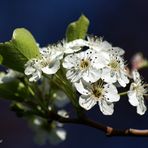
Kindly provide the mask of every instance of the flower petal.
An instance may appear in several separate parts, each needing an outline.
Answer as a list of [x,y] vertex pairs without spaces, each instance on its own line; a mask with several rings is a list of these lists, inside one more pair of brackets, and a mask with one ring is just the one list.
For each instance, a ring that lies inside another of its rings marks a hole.
[[97,69],[103,68],[108,65],[109,61],[109,54],[105,52],[100,52],[99,54],[95,54],[97,53],[93,54],[92,58],[92,62],[91,62],[94,68],[95,67]]
[[59,70],[60,66],[60,61],[58,60],[54,60],[56,61],[52,61],[48,66],[42,68],[43,73],[48,74],[54,74]]
[[83,95],[82,94],[79,98],[79,102],[80,106],[87,110],[91,109],[96,103],[96,102],[93,98],[88,95],[87,96]]
[[32,77],[29,78],[29,80],[30,82],[37,81],[41,78],[41,71],[35,71],[37,72],[33,73]]
[[81,39],[76,39],[76,40],[69,42],[65,44],[65,51],[63,52],[68,53],[73,53],[78,51],[82,49],[80,48],[87,45],[85,44],[87,44],[85,40]]
[[29,66],[30,67],[26,67],[25,72],[24,70],[25,75],[30,75],[34,73],[35,71],[35,69],[33,67]]
[[125,85],[129,83],[129,79],[128,79],[126,75],[125,77],[125,74],[121,71],[122,72],[118,73],[118,80],[119,84],[123,87],[127,86]]
[[106,100],[104,99],[102,99],[98,101],[99,106],[101,111],[104,115],[112,115],[114,111],[114,104],[112,103],[106,102]]
[[82,76],[85,81],[88,82],[95,82],[100,79],[101,75],[101,71],[96,69],[92,67],[87,70],[88,71],[83,72],[83,76]]
[[143,96],[139,99],[139,103],[137,107],[137,112],[139,115],[143,115],[146,111],[147,109],[144,103],[144,99]]
[[116,77],[116,73],[109,68],[104,68],[103,67],[102,72],[101,78],[104,79],[105,82],[110,83],[115,83],[117,78]]
[[137,100],[136,92],[134,91],[128,91],[129,103],[134,106],[137,106],[139,103],[138,98]]
[[76,62],[77,62],[77,58],[75,54],[70,54],[72,55],[69,55],[64,58],[63,65],[64,68],[70,69],[75,66]]
[[136,82],[141,82],[140,75],[138,71],[137,70],[133,70],[132,72],[133,80]]
[[71,83],[72,81],[73,83],[78,81],[79,79],[80,81],[82,74],[81,76],[81,71],[76,70],[74,69],[70,69],[72,70],[68,70],[66,74],[67,79],[71,79]]
[[120,97],[120,95],[119,95],[116,87],[112,84],[106,84],[104,87],[104,88],[106,91],[106,93],[104,94],[106,98],[106,101],[109,102],[115,102],[119,101]]
[[89,95],[90,93],[88,89],[90,87],[89,84],[83,81],[83,84],[81,79],[78,83],[74,83],[75,86],[78,92],[83,95]]
[[123,55],[125,52],[122,48],[118,47],[113,47],[112,50],[113,48],[112,52],[113,54],[117,54],[119,56]]

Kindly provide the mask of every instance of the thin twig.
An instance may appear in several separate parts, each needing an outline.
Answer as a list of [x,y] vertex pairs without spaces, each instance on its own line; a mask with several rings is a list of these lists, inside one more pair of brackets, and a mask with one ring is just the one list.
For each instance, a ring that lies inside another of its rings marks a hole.
[[50,112],[50,116],[52,119],[62,123],[79,124],[91,127],[99,130],[105,133],[107,137],[108,135],[109,137],[114,136],[131,136],[144,137],[148,137],[148,130],[143,130],[128,128],[130,129],[117,129],[100,123],[94,121],[85,117],[83,118],[65,118],[58,115],[56,113]]

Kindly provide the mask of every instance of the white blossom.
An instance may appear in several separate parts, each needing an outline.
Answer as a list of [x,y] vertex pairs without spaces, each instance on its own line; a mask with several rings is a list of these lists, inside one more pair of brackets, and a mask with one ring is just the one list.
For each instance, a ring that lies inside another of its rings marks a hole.
[[81,95],[79,98],[79,102],[80,106],[87,110],[91,109],[92,107],[98,103],[99,106],[101,111],[104,115],[112,115],[114,111],[114,102],[115,102],[119,101],[120,97],[116,88],[113,84],[105,84],[100,78],[100,80],[92,84],[82,81],[75,83],[75,86],[77,90]]
[[49,75],[54,74],[59,70],[60,66],[60,61],[63,57],[63,52],[47,47],[49,48],[44,48],[40,49],[40,52],[42,57],[37,59],[35,59],[35,58],[28,61],[25,65],[26,69],[25,70],[25,74],[27,75],[31,75],[30,79],[28,80],[31,81],[36,81],[40,79],[42,74],[42,72]]
[[30,76],[29,80],[30,82],[34,81],[38,81],[41,77],[42,71],[41,72],[41,67],[39,61],[40,60],[33,58],[35,59],[30,59],[25,65],[25,72],[24,70],[25,75]]
[[129,80],[127,76],[127,72],[125,68],[124,61],[122,57],[112,51],[109,56],[110,58],[108,59],[108,63],[102,70],[102,74],[101,78],[105,80],[104,81],[108,83],[112,83],[119,82],[119,84],[123,87],[127,86],[125,85],[129,83]]
[[88,81],[94,82],[98,80],[100,78],[101,74],[100,68],[104,67],[106,64],[106,59],[105,61],[103,56],[96,53],[97,52],[88,49],[88,50],[78,53],[71,54],[65,57],[63,64],[63,67],[69,70],[67,71],[66,75],[67,79],[69,79],[72,81],[70,82],[75,82],[81,79],[82,77],[85,81],[90,82]]
[[128,95],[130,104],[137,107],[137,113],[141,115],[143,115],[147,109],[144,103],[144,96],[147,92],[147,90],[140,77],[140,75],[138,71],[136,70],[135,69],[132,73],[133,78],[134,82],[132,82],[130,86],[130,90],[128,91]]

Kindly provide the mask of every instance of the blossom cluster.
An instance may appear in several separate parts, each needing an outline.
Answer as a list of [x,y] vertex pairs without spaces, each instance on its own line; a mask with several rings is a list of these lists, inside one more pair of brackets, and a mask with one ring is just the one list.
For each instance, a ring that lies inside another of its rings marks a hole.
[[141,115],[145,113],[146,109],[144,102],[144,97],[147,92],[147,90],[141,79],[138,71],[133,69],[131,77],[129,77],[129,74],[127,70],[127,66],[123,58],[124,50],[118,47],[113,47],[109,42],[105,41],[101,38],[95,37],[87,37],[86,41],[82,39],[77,39],[73,41],[69,42],[63,41],[60,43],[53,45],[49,45],[48,47],[40,48],[40,57],[29,60],[25,65],[25,74],[30,77],[28,81],[34,82],[32,81],[37,81],[42,78],[42,74],[49,75],[55,75],[59,69],[65,69],[66,73],[65,72],[66,77],[80,94],[79,101],[80,106],[87,110],[91,109],[94,105],[98,104],[101,112],[105,115],[112,115],[114,111],[114,103],[120,100],[120,94],[118,91],[118,87],[126,87],[131,78],[132,84],[131,82],[130,88],[127,94],[129,98],[129,103],[132,105],[137,107],[137,113]]

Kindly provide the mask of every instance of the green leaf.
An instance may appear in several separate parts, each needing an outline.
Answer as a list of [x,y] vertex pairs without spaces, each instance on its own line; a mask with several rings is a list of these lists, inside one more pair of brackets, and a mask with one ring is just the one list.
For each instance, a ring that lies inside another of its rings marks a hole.
[[89,20],[83,15],[81,15],[79,19],[76,21],[69,24],[66,31],[66,38],[68,42],[71,41],[75,40],[76,39],[84,39],[86,35],[88,28],[89,24]]
[[39,50],[35,40],[29,31],[23,28],[17,28],[19,29],[15,29],[13,33],[12,40],[8,41],[10,42],[1,43],[0,46],[0,54],[2,55],[3,59],[2,64],[8,67],[18,71],[23,72],[24,70],[24,65],[29,59],[34,58],[39,56]]

